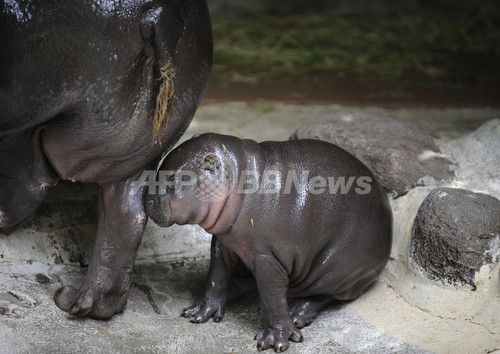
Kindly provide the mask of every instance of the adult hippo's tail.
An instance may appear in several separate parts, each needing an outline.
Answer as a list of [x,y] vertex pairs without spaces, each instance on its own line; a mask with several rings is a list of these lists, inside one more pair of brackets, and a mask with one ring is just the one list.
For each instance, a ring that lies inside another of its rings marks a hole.
[[165,135],[173,103],[174,93],[174,82],[173,78],[175,73],[175,69],[172,64],[168,64],[168,65],[160,69],[161,73],[161,78],[160,76],[161,83],[156,101],[156,109],[154,114],[153,133],[153,144],[158,139]]
[[[142,20],[142,32],[144,40],[152,44],[156,80],[158,93],[155,101],[156,105],[154,116],[154,123],[152,135],[153,143],[157,139],[161,146],[161,138],[166,134],[168,123],[174,104],[174,100],[193,99],[189,96],[197,97],[198,101],[192,101],[186,106],[198,106],[201,95],[195,91],[205,88],[192,86],[188,88],[184,84],[188,82],[198,81],[207,75],[210,69],[212,60],[212,43],[211,30],[204,33],[194,33],[187,30],[191,27],[210,28],[210,21],[205,1],[189,1],[169,1],[170,11],[160,11],[155,5],[143,13]],[[203,55],[204,61],[193,64],[188,58],[199,58]],[[181,50],[186,51],[185,55],[171,56],[173,52],[177,53]],[[165,27],[161,24],[167,23],[171,24],[177,22],[176,26]],[[177,58],[183,56],[183,62],[178,62]],[[175,95],[176,91],[180,91],[183,95]],[[180,31],[177,35],[173,31]],[[191,23],[194,19],[197,23]],[[175,38],[181,38],[176,42]]]

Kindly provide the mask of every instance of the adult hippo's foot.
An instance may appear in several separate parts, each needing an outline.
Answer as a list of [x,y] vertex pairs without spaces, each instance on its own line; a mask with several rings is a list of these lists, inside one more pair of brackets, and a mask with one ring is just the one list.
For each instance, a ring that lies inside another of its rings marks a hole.
[[102,289],[85,282],[79,290],[71,286],[64,286],[57,291],[54,298],[58,307],[72,315],[79,316],[89,316],[95,319],[110,319],[113,315],[123,311],[127,301],[128,289]]
[[318,295],[305,298],[293,299],[289,300],[290,315],[294,323],[297,328],[302,328],[309,325],[313,322],[317,315],[323,308],[327,306],[333,301],[331,296],[323,295]]
[[88,316],[98,319],[106,319],[123,310],[127,301],[128,292],[130,288],[133,267],[136,255],[147,220],[143,207],[143,201],[145,189],[135,190],[132,185],[138,176],[134,176],[117,184],[109,184],[100,186],[98,211],[99,219],[96,242],[94,247],[92,259],[86,279],[79,290],[69,286],[65,286],[57,291],[54,299],[58,307],[71,314],[79,316]]

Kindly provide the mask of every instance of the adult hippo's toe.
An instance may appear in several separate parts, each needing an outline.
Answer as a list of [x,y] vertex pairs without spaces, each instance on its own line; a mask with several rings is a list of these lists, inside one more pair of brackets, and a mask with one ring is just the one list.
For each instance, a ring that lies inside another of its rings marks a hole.
[[132,186],[144,169],[154,169],[165,150],[173,146],[188,126],[199,104],[208,79],[212,58],[212,40],[210,20],[206,0],[69,1],[0,1],[0,140],[0,230],[18,224],[32,214],[43,200],[49,188],[61,179],[99,184],[97,237],[86,280],[80,288],[62,287],[54,298],[58,306],[69,313],[107,319],[124,308],[131,282],[131,274],[136,254],[147,220],[143,207],[144,191]]

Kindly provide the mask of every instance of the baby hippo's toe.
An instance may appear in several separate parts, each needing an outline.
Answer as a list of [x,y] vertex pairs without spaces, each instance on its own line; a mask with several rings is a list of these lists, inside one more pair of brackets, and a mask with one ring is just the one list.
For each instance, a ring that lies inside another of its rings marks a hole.
[[332,303],[332,296],[319,295],[306,298],[291,299],[289,302],[290,315],[296,327],[301,328],[305,326],[309,326],[314,320],[320,311],[325,307]]
[[192,306],[184,309],[181,314],[182,317],[189,318],[191,322],[199,323],[203,323],[207,321],[212,315],[214,322],[221,322],[224,314],[224,308],[218,304],[211,304],[205,301],[201,301],[196,303]]
[[268,327],[260,332],[255,338],[257,341],[257,350],[262,351],[270,348],[274,348],[274,351],[278,353],[287,350],[289,346],[289,340],[296,342],[302,342],[303,337],[299,329],[297,328],[291,322],[285,324],[279,323],[272,327]]

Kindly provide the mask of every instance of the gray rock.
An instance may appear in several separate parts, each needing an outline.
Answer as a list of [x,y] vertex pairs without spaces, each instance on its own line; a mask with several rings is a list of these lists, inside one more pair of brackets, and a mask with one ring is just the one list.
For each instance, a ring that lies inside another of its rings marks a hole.
[[475,131],[465,136],[446,142],[438,141],[441,151],[454,162],[453,169],[456,179],[462,183],[460,187],[471,190],[480,191],[494,196],[500,198],[500,123],[500,119],[493,119],[486,122]]
[[464,189],[442,188],[437,188],[430,193],[421,205],[414,222],[410,250],[410,254],[415,264],[420,267],[429,278],[448,282],[452,284],[469,286],[475,291],[474,276],[482,265],[497,263],[500,259],[500,201],[492,196],[481,193],[475,193]]
[[401,196],[417,185],[425,185],[441,180],[452,180],[453,174],[450,169],[450,163],[441,152],[435,141],[438,137],[432,133],[412,125],[388,118],[384,118],[356,112],[357,113],[341,113],[324,116],[302,126],[289,138],[294,139],[318,139],[333,143],[349,151],[369,167],[379,179],[385,189],[395,196]]

